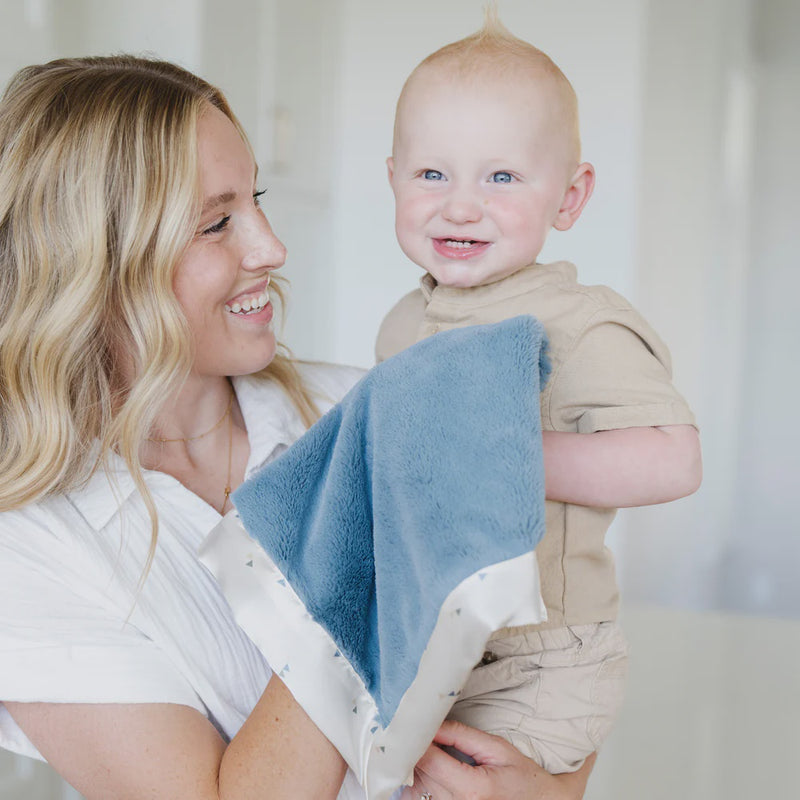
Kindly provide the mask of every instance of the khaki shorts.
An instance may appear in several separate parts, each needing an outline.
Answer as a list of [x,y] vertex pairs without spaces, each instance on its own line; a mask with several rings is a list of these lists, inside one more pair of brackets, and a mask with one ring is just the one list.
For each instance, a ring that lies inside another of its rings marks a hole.
[[627,669],[627,644],[617,622],[607,622],[519,634],[489,641],[482,663],[475,668],[448,717],[503,737],[551,773],[576,771],[588,755],[598,749],[608,734],[621,706]]

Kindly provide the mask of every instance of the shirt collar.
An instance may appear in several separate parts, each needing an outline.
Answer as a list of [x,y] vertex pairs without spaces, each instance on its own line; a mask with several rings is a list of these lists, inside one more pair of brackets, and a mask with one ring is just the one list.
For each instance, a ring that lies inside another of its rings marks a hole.
[[67,497],[94,529],[99,530],[106,526],[136,491],[136,485],[122,458],[112,452],[106,460],[105,464],[97,469],[85,486],[68,493]]
[[427,304],[435,297],[437,301],[462,305],[483,305],[497,302],[533,289],[542,284],[564,280],[575,282],[577,275],[576,267],[571,263],[564,260],[547,264],[533,263],[506,277],[488,284],[473,287],[461,288],[439,285],[433,276],[426,272],[420,280],[420,288]]
[[245,376],[232,379],[246,427],[250,446],[250,453],[244,477],[248,477],[266,461],[277,447],[290,445],[305,432],[306,428],[289,396],[278,382],[271,378]]

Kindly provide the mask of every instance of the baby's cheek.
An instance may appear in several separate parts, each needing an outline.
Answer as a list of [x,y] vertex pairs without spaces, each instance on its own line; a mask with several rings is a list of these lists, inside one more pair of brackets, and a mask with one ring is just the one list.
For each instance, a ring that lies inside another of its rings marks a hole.
[[545,210],[540,204],[529,202],[514,202],[509,199],[492,198],[492,214],[503,220],[509,232],[526,233],[539,233],[548,229],[551,223]]
[[435,204],[428,196],[414,196],[406,199],[399,204],[397,210],[397,220],[398,224],[411,233],[421,228],[426,222],[430,220],[435,213]]

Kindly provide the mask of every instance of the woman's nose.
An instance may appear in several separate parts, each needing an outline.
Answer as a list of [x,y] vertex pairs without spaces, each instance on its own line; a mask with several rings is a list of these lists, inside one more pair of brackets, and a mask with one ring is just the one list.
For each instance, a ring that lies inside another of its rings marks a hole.
[[242,268],[249,270],[278,269],[285,263],[286,255],[286,248],[275,234],[266,218],[259,211],[253,222],[251,231],[249,233],[245,254],[242,260]]
[[442,215],[446,220],[458,224],[462,224],[479,221],[482,217],[483,212],[480,198],[468,189],[453,189],[446,198],[442,211]]

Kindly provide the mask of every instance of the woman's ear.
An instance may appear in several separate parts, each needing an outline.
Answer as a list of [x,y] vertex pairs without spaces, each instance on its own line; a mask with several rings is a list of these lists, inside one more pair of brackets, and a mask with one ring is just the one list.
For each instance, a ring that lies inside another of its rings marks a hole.
[[579,164],[564,195],[562,202],[553,225],[555,229],[562,231],[568,230],[576,222],[589,199],[593,191],[595,183],[595,173],[594,168],[588,161]]

